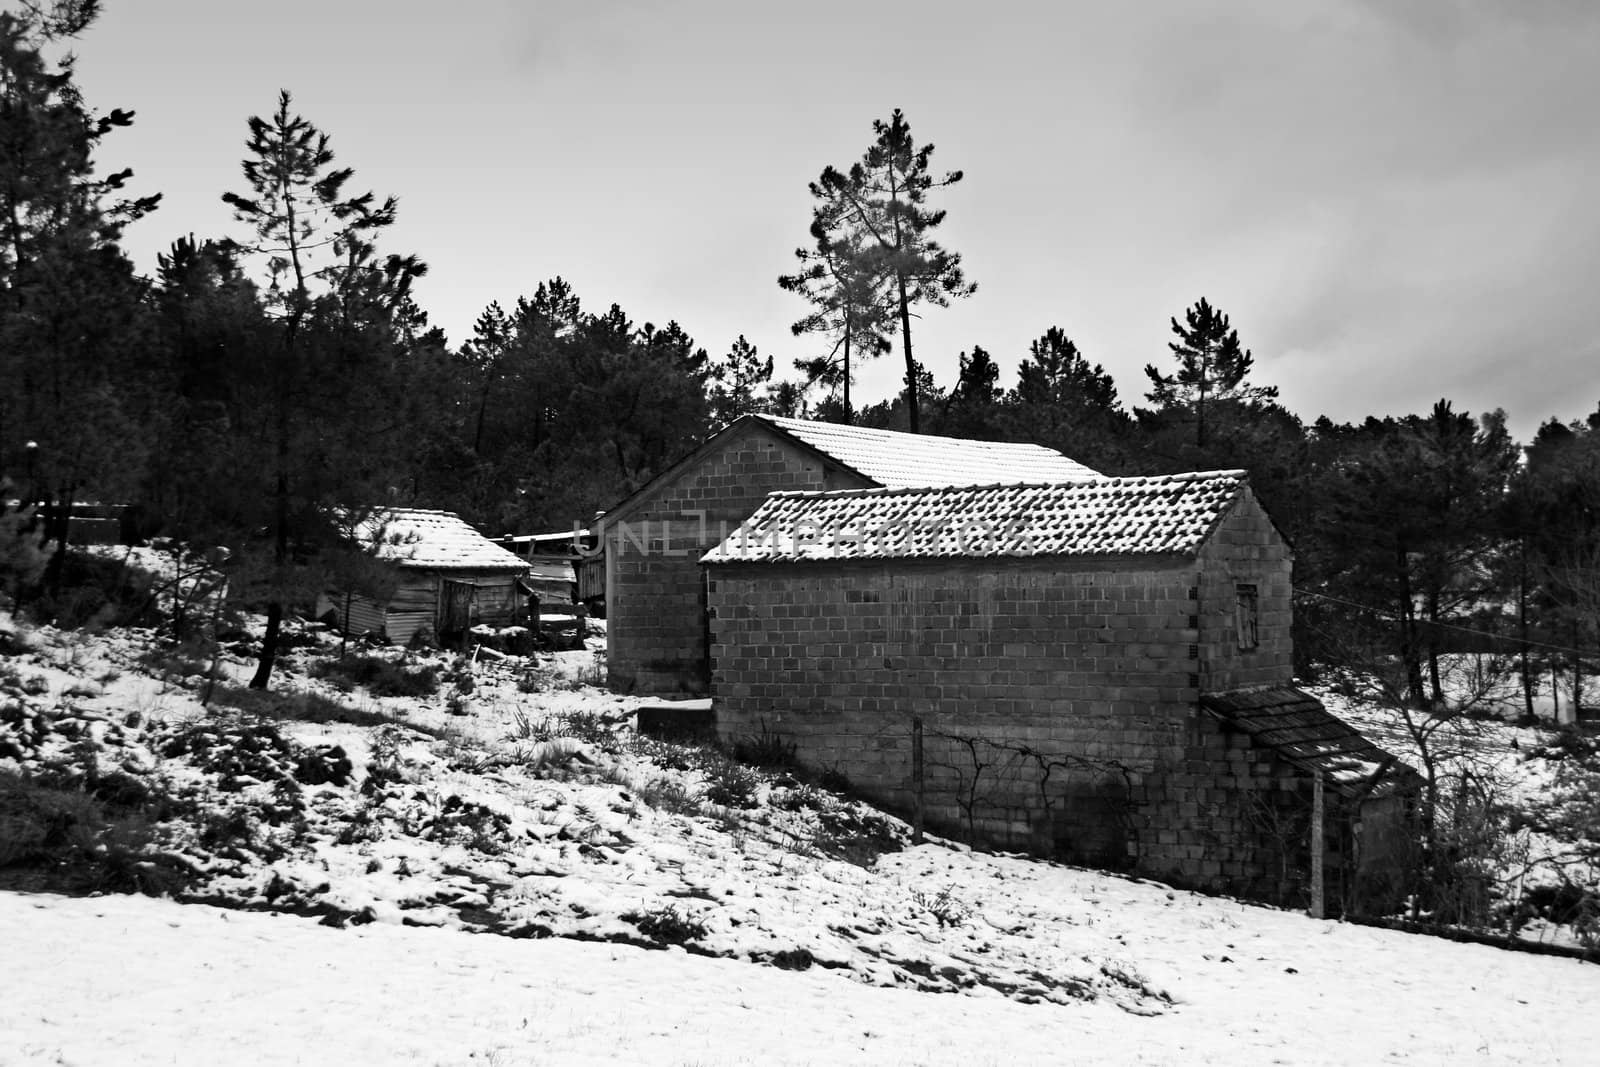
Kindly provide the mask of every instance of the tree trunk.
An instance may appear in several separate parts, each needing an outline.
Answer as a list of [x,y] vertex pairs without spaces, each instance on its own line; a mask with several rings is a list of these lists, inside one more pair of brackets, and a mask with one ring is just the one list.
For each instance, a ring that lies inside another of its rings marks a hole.
[[1531,724],[1535,719],[1532,672],[1530,662],[1528,607],[1528,578],[1526,548],[1526,537],[1519,539],[1519,590],[1518,613],[1521,677],[1524,700],[1524,720]]
[[283,614],[283,603],[275,599],[268,604],[266,616],[266,627],[257,668],[249,683],[249,689],[267,689],[273,667],[280,633]]
[[53,506],[47,508],[45,526],[46,537],[56,542],[43,574],[43,585],[52,597],[59,597],[67,553],[74,489],[65,490]]
[[1398,604],[1400,612],[1400,656],[1406,672],[1408,699],[1412,706],[1421,708],[1426,705],[1419,644],[1408,566],[1404,543],[1396,545],[1396,559],[1399,582]]
[[1427,632],[1426,653],[1432,704],[1439,707],[1444,698],[1440,675],[1438,645],[1439,625],[1439,595],[1437,589],[1429,591],[1425,598],[1425,609],[1429,626]]
[[1572,626],[1572,666],[1573,676],[1571,702],[1574,725],[1580,720],[1582,708],[1583,670],[1580,648],[1581,628],[1575,615]]
[[904,274],[897,274],[899,312],[901,321],[903,349],[906,366],[907,403],[910,433],[920,433],[918,394],[916,366],[912,351],[908,302]]
[[274,665],[284,608],[283,600],[289,554],[289,409],[288,396],[280,396],[276,447],[277,469],[274,526],[274,591],[268,605],[266,627],[257,669],[249,683],[249,688],[266,690]]
[[847,310],[847,315],[845,335],[843,341],[843,407],[847,423],[853,423],[853,415],[851,403],[851,345],[852,341],[851,332],[853,328],[853,314]]

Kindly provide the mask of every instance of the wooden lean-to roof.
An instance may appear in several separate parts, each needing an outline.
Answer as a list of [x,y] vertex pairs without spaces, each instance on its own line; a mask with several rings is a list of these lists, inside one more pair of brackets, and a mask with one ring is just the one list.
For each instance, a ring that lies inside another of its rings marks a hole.
[[1306,770],[1324,772],[1328,785],[1343,795],[1355,797],[1382,794],[1414,785],[1419,779],[1416,771],[1366,738],[1352,726],[1326,710],[1318,699],[1290,685],[1207,694],[1200,697],[1201,706],[1225,723],[1248,734],[1257,745],[1271,749],[1287,761]]
[[993,485],[946,488],[889,489],[773,494],[743,525],[702,558],[708,563],[1041,556],[1104,557],[1194,554],[1245,488],[1244,471],[1231,470],[1135,478],[1104,478],[1048,485]]

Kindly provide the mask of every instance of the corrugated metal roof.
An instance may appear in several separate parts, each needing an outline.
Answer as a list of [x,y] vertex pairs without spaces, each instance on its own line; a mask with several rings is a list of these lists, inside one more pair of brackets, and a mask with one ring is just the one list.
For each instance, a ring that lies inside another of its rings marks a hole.
[[527,571],[527,561],[488,539],[454,513],[421,509],[383,509],[372,514],[357,526],[355,536],[364,544],[374,546],[378,557],[406,567],[448,570],[454,569]]
[[887,430],[762,415],[757,417],[883,486],[893,488],[991,484],[1049,483],[1097,478],[1099,473],[1049,448],[1034,444],[983,441],[921,435]]
[[1418,781],[1417,772],[1375,744],[1349,724],[1331,713],[1314,697],[1289,685],[1268,688],[1201,695],[1200,704],[1224,721],[1250,735],[1255,743],[1273,750],[1288,761],[1307,770],[1323,772],[1329,785],[1343,795],[1379,795]]
[[1244,486],[1244,472],[1235,470],[1135,478],[1103,478],[1075,483],[773,494],[742,526],[702,558],[707,563],[906,558],[1191,554],[1197,550]]

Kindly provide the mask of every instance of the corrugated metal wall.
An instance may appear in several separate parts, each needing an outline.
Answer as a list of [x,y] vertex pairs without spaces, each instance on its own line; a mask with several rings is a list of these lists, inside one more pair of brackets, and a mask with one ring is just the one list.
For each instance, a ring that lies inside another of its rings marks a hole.
[[[352,637],[365,633],[382,634],[391,644],[408,645],[419,631],[434,631],[438,623],[442,580],[471,584],[475,589],[472,623],[506,627],[516,622],[526,599],[517,587],[517,575],[508,573],[439,572],[430,570],[401,569],[396,589],[386,605],[358,594],[349,596],[348,631]],[[331,593],[319,598],[317,609],[319,616],[332,609],[343,626],[347,599],[343,593]]]

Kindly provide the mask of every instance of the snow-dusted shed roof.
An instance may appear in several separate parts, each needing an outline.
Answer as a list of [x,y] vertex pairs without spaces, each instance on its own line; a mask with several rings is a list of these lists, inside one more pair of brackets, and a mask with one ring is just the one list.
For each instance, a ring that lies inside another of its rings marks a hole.
[[447,570],[487,570],[521,572],[528,570],[528,562],[488,539],[454,513],[422,509],[383,509],[370,515],[356,527],[355,536],[362,544],[374,547],[379,558],[407,568]]
[[1135,478],[1105,478],[1062,484],[871,490],[773,494],[743,525],[702,558],[707,563],[966,557],[1065,556],[1093,557],[1195,553],[1245,487],[1245,472],[1233,470]]
[[885,487],[900,488],[1007,483],[1046,483],[1099,478],[1099,473],[1056,451],[1036,444],[998,442],[920,435],[895,431],[762,415],[754,416]]
[[1097,472],[1050,448],[1039,445],[939,437],[765,415],[745,415],[727,425],[604,515],[605,525],[624,520],[689,471],[733,436],[753,431],[783,439],[831,467],[854,475],[862,481],[883,488],[1057,483],[1101,478]]

